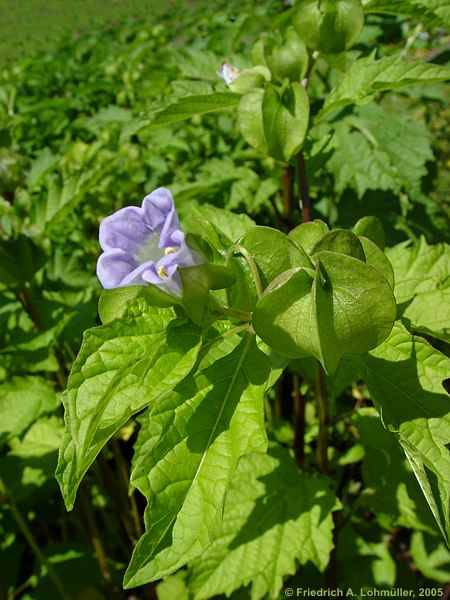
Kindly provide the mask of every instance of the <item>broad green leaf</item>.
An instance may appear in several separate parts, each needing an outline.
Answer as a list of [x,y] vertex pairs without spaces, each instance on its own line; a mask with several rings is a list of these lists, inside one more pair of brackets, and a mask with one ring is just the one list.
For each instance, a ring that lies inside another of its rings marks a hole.
[[190,371],[195,363],[199,347],[199,332],[194,326],[174,317],[173,309],[155,308],[146,313],[121,319],[85,332],[82,346],[72,369],[64,397],[66,429],[56,474],[68,510],[72,509],[77,489],[85,473],[107,441],[126,423],[133,414],[152,404],[162,401],[170,392]]
[[45,147],[38,155],[36,159],[33,162],[27,177],[27,183],[29,187],[33,187],[40,183],[44,176],[56,166],[59,160],[58,156],[54,155],[51,151],[49,147]]
[[335,179],[335,188],[337,193],[341,194],[348,188],[354,189],[360,198],[370,189],[385,190],[396,189],[397,184],[394,171],[390,163],[389,158],[382,148],[373,148],[363,134],[358,131],[352,131],[344,121],[338,123],[335,129],[333,140],[334,152],[327,164]]
[[364,353],[380,344],[390,333],[396,312],[396,307],[392,290],[383,276],[374,268],[353,257],[322,250],[316,256],[317,266],[314,278],[305,269],[292,269],[275,280],[258,303],[253,316],[253,323],[256,333],[268,344],[279,353],[293,358],[311,355],[318,359],[328,373],[334,373],[342,356],[349,353]]
[[186,583],[186,571],[181,571],[172,576],[165,577],[163,581],[157,585],[156,590],[158,600],[189,600],[190,598],[189,592]]
[[116,288],[102,291],[99,300],[98,310],[100,318],[103,324],[109,323],[115,319],[123,317],[126,312],[129,305],[139,297],[144,298],[146,303],[153,306],[166,307],[172,306],[179,303],[179,299],[168,294],[158,287],[153,285],[141,286],[134,285],[132,286]]
[[46,259],[45,254],[32,240],[24,235],[20,235],[17,239],[0,240],[0,279],[1,283],[7,286],[17,286],[30,281],[38,270],[44,265]]
[[145,518],[146,532],[136,546],[124,580],[125,587],[134,587],[171,573],[200,555],[216,536],[220,528],[225,497],[233,480],[238,460],[242,455],[255,451],[264,452],[267,444],[264,422],[263,398],[270,370],[267,358],[257,348],[254,335],[248,332],[242,337],[231,330],[211,340],[205,349],[195,374],[190,376],[163,400],[150,406],[146,414],[133,463],[132,482],[146,495],[148,502]]
[[383,422],[386,427],[395,431],[418,480],[432,512],[445,538],[450,539],[450,453],[447,446],[450,442],[450,399],[443,385],[443,381],[450,376],[450,360],[421,338],[410,334],[400,323],[396,323],[389,338],[377,348],[366,355],[357,358],[373,399],[380,411]]
[[295,267],[299,267],[312,268],[312,263],[301,247],[298,246],[290,237],[278,230],[268,227],[260,226],[256,226],[249,230],[240,241],[239,245],[246,249],[249,254],[256,264],[260,273],[263,286],[265,287],[274,279],[283,272]]
[[426,536],[421,531],[415,531],[412,535],[410,550],[415,565],[421,573],[434,582],[446,584],[450,581],[450,551],[440,540]]
[[426,163],[433,159],[430,134],[425,126],[407,116],[387,110],[377,105],[373,104],[356,109],[354,114],[342,119],[336,128],[333,140],[334,153],[328,164],[335,175],[338,191],[342,192],[347,186],[355,189],[360,197],[369,189],[391,189],[397,192],[403,189],[418,191],[421,181],[427,172]]
[[288,162],[297,154],[303,145],[309,122],[309,101],[304,86],[299,83],[293,83],[280,94],[276,87],[270,84],[266,86],[262,102],[262,109],[263,131],[269,155],[283,162]]
[[357,427],[360,440],[365,452],[363,462],[362,477],[366,488],[361,498],[362,504],[385,523],[387,518],[392,527],[401,526],[427,531],[433,534],[436,530],[434,518],[418,485],[414,474],[396,437],[384,428],[375,409],[371,408],[361,408],[354,416],[352,420]]
[[63,429],[62,419],[53,415],[52,417],[42,417],[33,423],[22,439],[13,439],[10,444],[12,450],[5,456],[0,458],[0,469],[3,481],[10,495],[20,502],[31,501],[35,507],[38,500],[50,492],[56,491],[56,483],[54,479],[54,471],[57,460],[57,453],[62,441]]
[[364,12],[369,13],[408,16],[430,25],[435,26],[439,26],[448,28],[450,25],[450,8],[448,0],[395,0],[395,3],[391,0],[367,0],[364,4]]
[[32,330],[13,340],[11,344],[5,347],[0,350],[0,368],[4,368],[10,375],[20,375],[24,373],[57,372],[59,367],[53,348],[56,341],[57,334],[59,330],[59,325],[40,333]]
[[291,230],[288,235],[292,239],[305,250],[306,254],[311,254],[314,247],[319,240],[328,233],[329,229],[325,222],[319,220],[314,220],[314,221],[303,223]]
[[[348,524],[339,530],[336,544],[337,552],[337,576],[338,584],[345,590],[344,598],[348,589],[354,590],[355,597],[362,598],[369,596],[374,588],[378,591],[390,590],[397,582],[396,563],[391,553],[389,536],[380,531],[370,527],[370,522],[364,527],[365,523]],[[348,592],[347,598],[352,597]]]
[[298,562],[303,565],[310,561],[322,572],[327,565],[333,545],[333,526],[332,511],[339,509],[339,503],[330,488],[328,479],[321,476],[316,477],[301,471],[285,449],[273,446],[267,455],[255,453],[242,457],[226,499],[221,531],[201,556],[191,564],[192,572],[189,585],[198,600],[215,597],[222,593],[227,596],[240,587],[252,584],[250,599],[257,600],[263,598],[278,599],[283,585],[283,577],[295,574]]
[[401,312],[401,316],[409,325],[412,329],[429,334],[445,341],[450,342],[450,246],[443,243],[430,246],[423,237],[415,244],[403,243],[391,248],[387,252],[388,258],[393,266],[395,275],[395,295]]
[[388,56],[377,60],[374,55],[370,56],[356,60],[345,74],[338,86],[329,94],[322,109],[317,118],[321,120],[334,111],[341,109],[349,105],[355,104],[359,106],[367,103],[377,94],[384,91],[395,89],[418,83],[422,84],[433,83],[450,79],[450,68],[423,62],[403,60],[399,55]]
[[255,225],[254,221],[245,214],[237,214],[208,204],[190,206],[189,211],[183,219],[183,224],[185,231],[204,237],[207,242],[215,249],[220,252],[227,249]]
[[175,103],[169,106],[155,114],[151,121],[150,127],[160,126],[185,120],[197,115],[217,112],[234,108],[238,105],[240,98],[236,94],[230,93],[214,93],[212,94],[185,97],[180,99]]
[[0,385],[0,436],[20,435],[38,418],[42,415],[53,411],[59,406],[60,400],[55,391],[51,383],[39,377],[15,377],[10,380]]

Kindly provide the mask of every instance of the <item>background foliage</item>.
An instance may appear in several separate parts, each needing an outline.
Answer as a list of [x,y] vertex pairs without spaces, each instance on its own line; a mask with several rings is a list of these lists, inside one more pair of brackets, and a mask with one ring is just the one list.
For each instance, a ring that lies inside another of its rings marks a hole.
[[[335,542],[334,558],[341,585],[435,587],[450,580],[450,554],[399,445],[380,423],[373,405],[381,407],[388,384],[400,379],[405,390],[398,409],[407,411],[423,401],[423,388],[433,401],[449,401],[440,381],[448,376],[449,311],[436,323],[434,308],[448,305],[450,221],[447,89],[444,83],[399,88],[376,96],[376,102],[348,108],[332,123],[324,119],[314,129],[307,164],[314,215],[333,226],[350,227],[363,215],[381,217],[389,245],[388,255],[396,274],[396,298],[403,308],[403,318],[425,337],[413,338],[398,325],[384,348],[355,364],[345,364],[340,377],[329,382],[335,422],[329,452],[334,477],[349,511],[334,538],[332,513],[339,509],[323,481],[313,474],[298,482],[289,450],[295,445],[290,393],[306,397],[306,456],[313,456],[318,425],[309,365],[299,362],[292,391],[280,382],[268,396],[270,453],[261,458],[256,434],[248,443],[252,453],[240,461],[226,500],[222,532],[205,561],[199,560],[159,583],[128,592],[121,591],[122,578],[132,550],[143,529],[142,516],[148,484],[139,470],[139,452],[153,434],[144,414],[134,421],[123,416],[123,425],[82,483],[74,511],[67,514],[53,475],[63,432],[61,394],[81,343],[81,332],[98,324],[97,307],[100,287],[95,277],[99,220],[123,206],[139,203],[144,195],[159,185],[170,186],[185,224],[207,214],[220,225],[220,208],[251,216],[259,225],[272,225],[285,231],[301,222],[298,206],[288,206],[282,166],[248,146],[236,130],[234,114],[225,110],[206,114],[182,101],[175,112],[169,107],[187,95],[228,91],[215,73],[224,59],[242,68],[249,67],[250,50],[258,35],[285,19],[282,2],[271,0],[260,2],[181,3],[150,17],[94,27],[80,35],[64,37],[50,49],[7,64],[0,74],[0,488],[0,594],[5,598],[58,598],[58,581],[63,583],[65,597],[178,597],[276,597],[283,585],[324,584],[322,571]],[[360,55],[375,51],[390,69],[395,52],[435,65],[448,63],[448,14],[438,1],[425,15],[420,1],[404,2],[399,10],[384,10],[382,1],[369,0],[370,12],[360,41],[346,56],[338,55],[331,69],[319,60],[309,91],[314,115],[326,110],[321,102]],[[438,439],[437,485],[448,486],[448,438],[432,430],[439,409],[430,415],[430,439]],[[258,517],[270,490],[274,490],[272,523],[262,523]],[[179,352],[188,371],[197,340],[185,340]],[[398,363],[394,372],[386,363],[382,382],[372,375],[387,354]],[[415,372],[408,358],[412,345],[422,361],[422,372]],[[399,417],[383,407],[384,423],[399,428]],[[225,350],[240,359],[241,346],[230,336]],[[406,453],[413,433],[404,428],[399,431]],[[128,495],[129,466],[132,456],[135,492]],[[153,348],[152,330],[140,351]],[[372,54],[364,70],[375,77]],[[233,226],[246,230],[245,216]],[[163,323],[171,309],[161,309]],[[234,538],[237,523],[243,533]],[[299,549],[296,539],[308,540]]]

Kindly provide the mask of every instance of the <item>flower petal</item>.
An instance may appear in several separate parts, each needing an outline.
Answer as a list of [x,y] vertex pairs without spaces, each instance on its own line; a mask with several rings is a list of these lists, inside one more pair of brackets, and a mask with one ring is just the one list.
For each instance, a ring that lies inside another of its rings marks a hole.
[[100,282],[105,289],[110,289],[123,286],[123,280],[136,268],[136,264],[132,257],[122,250],[118,249],[113,251],[102,253],[97,262],[97,276]]
[[161,229],[170,213],[175,213],[175,210],[173,198],[169,190],[161,187],[156,189],[150,194],[145,197],[142,203],[142,208],[146,225],[152,230]]
[[132,255],[134,255],[138,247],[143,244],[150,232],[144,220],[143,208],[132,206],[120,209],[110,216],[103,219],[100,225],[99,239],[101,247],[104,251],[108,251],[120,249]]

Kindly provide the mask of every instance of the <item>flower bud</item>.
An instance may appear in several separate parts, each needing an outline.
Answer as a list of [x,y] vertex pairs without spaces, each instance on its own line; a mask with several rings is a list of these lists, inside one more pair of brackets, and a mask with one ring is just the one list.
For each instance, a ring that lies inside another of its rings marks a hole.
[[270,72],[265,66],[259,65],[252,68],[240,70],[227,63],[224,63],[218,73],[218,74],[226,83],[232,92],[239,94],[246,94],[258,88],[262,88],[271,78]]
[[309,48],[327,53],[336,53],[341,52],[353,45],[360,34],[364,24],[364,14],[360,0],[301,0],[293,18],[293,26]]
[[280,46],[274,46],[271,50],[265,52],[266,63],[270,70],[274,79],[279,80],[289,79],[291,81],[299,81],[304,78],[307,71],[309,58],[307,48],[293,27],[287,28],[287,30]]

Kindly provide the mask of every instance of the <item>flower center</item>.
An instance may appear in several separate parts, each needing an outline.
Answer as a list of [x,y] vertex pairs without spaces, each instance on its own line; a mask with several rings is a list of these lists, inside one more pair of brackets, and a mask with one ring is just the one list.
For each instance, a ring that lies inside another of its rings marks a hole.
[[159,241],[160,237],[159,232],[152,232],[146,239],[144,244],[138,248],[135,257],[138,263],[141,264],[150,261],[156,262],[165,255],[164,249],[159,248]]
[[168,274],[164,266],[160,266],[157,270],[157,272],[159,276],[161,279],[169,277],[168,276]]

